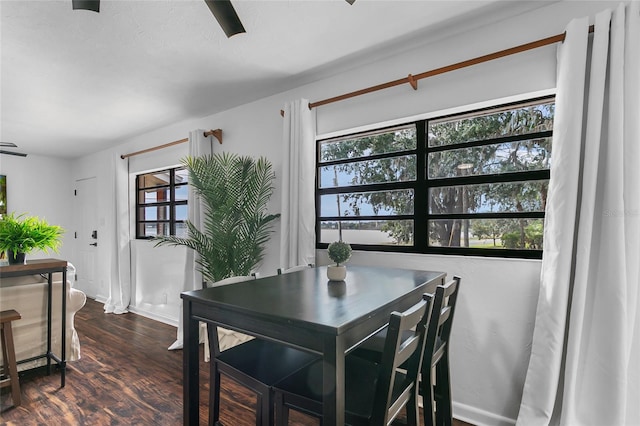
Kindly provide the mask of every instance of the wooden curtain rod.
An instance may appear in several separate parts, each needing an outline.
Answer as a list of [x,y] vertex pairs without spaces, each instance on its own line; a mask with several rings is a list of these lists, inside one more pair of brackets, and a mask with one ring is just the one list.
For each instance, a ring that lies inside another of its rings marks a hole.
[[[567,33],[562,33],[557,35],[541,39],[514,47],[460,62],[428,71],[415,75],[410,74],[406,77],[384,83],[330,98],[310,103],[309,104],[309,109],[370,93],[408,83],[414,90],[418,90],[418,80],[434,76],[500,58],[560,42],[564,42]],[[592,24],[589,28],[590,33],[594,32],[594,27]],[[280,114],[284,117],[284,111],[280,109]]]
[[[185,138],[180,140],[179,140],[168,143],[154,147],[138,151],[132,153],[120,155],[122,159],[141,154],[158,150],[175,145],[183,143],[188,142],[189,138]],[[216,130],[210,130],[203,133],[205,137],[213,136],[218,140],[221,145],[222,143],[222,129],[214,129]]]

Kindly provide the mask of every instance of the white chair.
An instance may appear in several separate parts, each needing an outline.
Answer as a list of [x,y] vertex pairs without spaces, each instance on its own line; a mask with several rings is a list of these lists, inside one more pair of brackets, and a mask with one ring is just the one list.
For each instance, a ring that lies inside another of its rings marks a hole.
[[[48,283],[46,278],[39,275],[28,275],[0,279],[0,305],[4,311],[9,307],[21,313],[22,319],[13,324],[13,334],[17,361],[32,360],[18,364],[18,372],[46,365],[46,358],[33,358],[47,352],[47,305]],[[87,297],[84,292],[74,287],[76,268],[69,262],[67,267],[66,300],[66,362],[79,360],[81,356],[81,346],[75,326],[75,314],[85,305]],[[61,293],[62,272],[55,272],[53,276],[53,282],[51,335],[52,353],[61,355],[62,300]]]
[[287,273],[294,272],[314,267],[314,265],[312,264],[309,264],[305,265],[300,265],[294,266],[290,268],[285,269],[283,268],[278,268],[277,270],[277,274],[280,275],[284,273]]
[[[221,351],[235,346],[243,342],[253,339],[253,337],[236,331],[226,329],[221,327],[217,327],[218,335],[218,339]],[[255,274],[248,276],[236,276],[227,278],[207,285],[207,287],[215,287],[233,284],[246,281],[255,280],[256,278]],[[201,327],[203,327],[205,331],[204,346],[204,358],[205,362],[210,362],[210,351],[208,335],[206,331],[206,324],[201,322]]]

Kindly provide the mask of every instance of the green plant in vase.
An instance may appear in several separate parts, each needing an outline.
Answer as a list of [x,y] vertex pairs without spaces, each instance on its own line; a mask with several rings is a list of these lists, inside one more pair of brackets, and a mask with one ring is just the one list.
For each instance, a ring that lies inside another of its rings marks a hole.
[[274,189],[273,184],[275,177],[271,163],[263,157],[256,159],[249,156],[240,156],[228,153],[218,153],[200,157],[188,157],[182,160],[189,173],[190,183],[202,202],[204,221],[202,230],[187,220],[188,237],[166,236],[155,237],[156,246],[169,245],[180,245],[193,249],[198,253],[197,262],[205,280],[211,283],[230,277],[248,275],[263,259],[266,245],[270,238],[273,222],[281,215],[268,213],[268,203]]
[[16,215],[14,212],[4,216],[0,220],[0,251],[5,251],[10,264],[25,263],[25,255],[35,250],[40,250],[46,253],[51,250],[57,253],[61,243],[61,238],[64,232],[62,227],[55,225],[50,225],[44,220],[34,216],[28,216],[25,214]]
[[329,265],[327,269],[327,275],[330,281],[343,281],[346,277],[346,268],[343,264],[350,259],[352,252],[352,248],[348,243],[341,241],[335,241],[337,242],[330,243],[327,249],[328,256],[336,265]]

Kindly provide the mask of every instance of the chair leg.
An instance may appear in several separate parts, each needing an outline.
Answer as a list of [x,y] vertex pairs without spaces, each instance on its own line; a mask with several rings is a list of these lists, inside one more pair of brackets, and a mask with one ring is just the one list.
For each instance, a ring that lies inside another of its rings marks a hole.
[[436,411],[436,424],[440,426],[452,426],[452,404],[451,395],[450,378],[447,353],[446,352],[436,366],[436,382],[435,397],[437,410]]
[[418,394],[417,390],[411,393],[414,395],[408,400],[406,407],[406,420],[408,426],[417,426],[421,423],[419,421],[418,398]]
[[276,393],[275,395],[276,413],[275,411],[276,419],[276,426],[287,426],[288,424],[289,409],[284,402],[284,397],[282,393]]
[[12,399],[14,407],[21,406],[21,396],[17,366],[11,322],[10,321],[2,324],[0,330],[3,352],[3,358],[5,373],[8,372],[10,380]]
[[431,375],[432,368],[429,366],[423,366],[421,371],[420,390],[423,400],[423,406],[424,426],[436,426],[435,405]]
[[2,352],[4,363],[3,367],[3,371],[6,375],[8,370],[7,365],[8,360],[7,347],[4,330],[4,323],[0,323],[0,342],[2,346]]
[[219,425],[220,407],[220,394],[221,388],[220,384],[221,378],[218,366],[214,359],[210,359],[210,383],[209,406],[209,425],[214,426]]
[[273,426],[271,416],[273,409],[270,409],[271,401],[268,393],[264,394],[256,390],[256,415],[255,419],[256,423],[256,426]]
[[272,397],[273,393],[269,388],[265,393],[260,393],[258,394],[256,420],[258,426],[263,425],[274,426],[274,410]]

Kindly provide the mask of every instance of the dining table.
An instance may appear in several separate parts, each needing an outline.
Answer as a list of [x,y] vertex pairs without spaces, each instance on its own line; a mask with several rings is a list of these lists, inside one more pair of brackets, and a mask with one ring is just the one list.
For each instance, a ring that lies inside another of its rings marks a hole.
[[199,322],[203,321],[261,338],[279,342],[319,355],[323,360],[323,424],[344,426],[345,388],[345,357],[351,350],[386,326],[393,311],[402,312],[418,302],[424,293],[434,293],[437,285],[445,284],[445,272],[356,265],[348,265],[345,281],[328,281],[326,265],[295,272],[265,277],[250,281],[180,293],[183,303],[183,425],[199,425],[199,388],[200,384],[199,353]]

